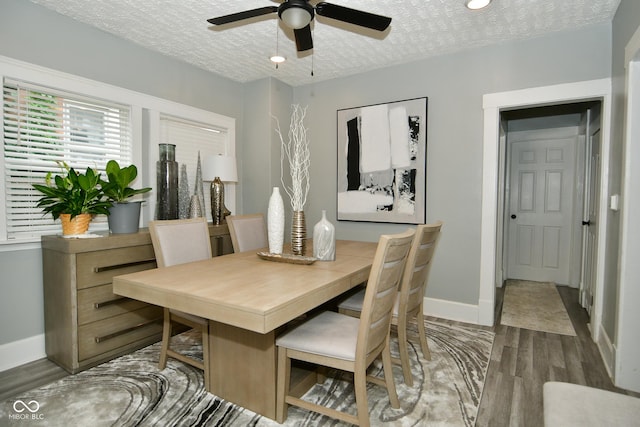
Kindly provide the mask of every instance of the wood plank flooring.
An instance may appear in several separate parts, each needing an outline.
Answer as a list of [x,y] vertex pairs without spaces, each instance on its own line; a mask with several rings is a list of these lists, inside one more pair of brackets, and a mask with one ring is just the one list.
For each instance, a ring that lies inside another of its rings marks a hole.
[[546,381],[561,381],[584,385],[631,395],[640,396],[635,393],[616,388],[610,379],[596,345],[592,340],[588,328],[588,315],[578,302],[578,290],[563,286],[558,286],[559,291],[577,335],[576,337],[540,332],[500,325],[504,288],[497,288],[496,293],[496,320],[493,329],[496,334],[476,426],[504,427],[539,427],[543,426],[543,410],[542,387]]
[[[544,382],[554,380],[586,385],[640,397],[640,394],[625,391],[614,387],[607,373],[597,348],[590,338],[587,313],[579,306],[577,289],[558,287],[561,296],[577,333],[577,337],[571,337],[504,326],[500,325],[504,287],[496,290],[495,326],[491,328],[496,334],[484,390],[478,413],[477,426],[503,427],[543,427],[542,387]],[[23,392],[47,384],[69,374],[47,359],[43,359],[0,373],[0,402]]]

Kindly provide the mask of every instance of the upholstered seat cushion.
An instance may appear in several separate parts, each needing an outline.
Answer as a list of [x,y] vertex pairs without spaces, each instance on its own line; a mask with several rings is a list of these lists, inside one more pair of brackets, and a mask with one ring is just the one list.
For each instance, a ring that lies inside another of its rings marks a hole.
[[[363,289],[355,293],[344,300],[340,302],[339,307],[341,309],[352,311],[362,311],[363,302],[364,302],[365,289]],[[399,312],[399,300],[397,297],[395,304],[394,303],[393,315],[397,317]]]
[[334,312],[326,311],[312,318],[290,331],[279,337],[276,341],[276,345],[287,348],[349,361],[355,360],[355,355],[359,324],[359,319]]
[[543,387],[544,421],[545,427],[558,427],[617,426],[626,426],[639,425],[640,421],[640,399],[631,396],[599,389],[580,385],[558,382],[546,382]]

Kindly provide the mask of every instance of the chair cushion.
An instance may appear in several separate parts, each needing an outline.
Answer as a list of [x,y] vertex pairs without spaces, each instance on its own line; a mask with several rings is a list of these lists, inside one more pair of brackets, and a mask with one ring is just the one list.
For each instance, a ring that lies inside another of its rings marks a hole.
[[277,346],[284,347],[309,353],[351,361],[355,361],[355,355],[359,324],[359,319],[330,311],[325,311],[279,337],[276,341]]
[[558,382],[546,382],[543,387],[544,424],[546,427],[557,426],[569,427],[574,426],[578,427],[595,426],[625,426],[638,425],[640,418],[640,399],[627,395],[580,385]]
[[363,289],[353,294],[344,300],[340,302],[341,303],[337,306],[341,309],[356,311],[361,311],[362,309],[364,298],[365,290]]
[[[364,301],[365,289],[362,289],[344,300],[338,305],[339,309],[343,309],[353,311],[362,311]],[[399,298],[397,298],[394,306],[393,315],[397,317],[399,312]]]

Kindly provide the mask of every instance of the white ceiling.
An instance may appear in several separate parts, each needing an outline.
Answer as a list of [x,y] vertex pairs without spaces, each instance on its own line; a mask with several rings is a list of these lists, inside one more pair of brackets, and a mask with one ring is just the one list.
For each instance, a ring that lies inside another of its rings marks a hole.
[[[278,25],[277,14],[245,21],[244,25],[211,26],[205,19],[280,3],[273,0],[32,0],[36,3],[145,47],[240,82],[247,82],[272,76],[292,86],[297,86],[462,50],[512,40],[531,38],[550,33],[611,21],[620,0],[494,0],[488,8],[480,11],[469,11],[464,5],[464,0],[330,0],[331,3],[391,17],[391,27],[383,33],[316,16],[312,25],[314,50],[296,54],[292,31]],[[277,49],[288,60],[277,69],[268,59]]]

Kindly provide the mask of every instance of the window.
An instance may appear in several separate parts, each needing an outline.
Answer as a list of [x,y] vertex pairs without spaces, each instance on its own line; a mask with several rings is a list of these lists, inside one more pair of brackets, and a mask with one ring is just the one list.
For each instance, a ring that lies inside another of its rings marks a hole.
[[[198,155],[203,162],[206,155],[222,154],[229,155],[229,133],[227,128],[177,117],[165,114],[160,114],[160,143],[167,143],[176,145],[176,160],[179,164],[181,169],[185,167],[188,184],[190,194],[195,194]],[[203,209],[206,216],[211,219],[210,184],[205,182],[203,186],[204,204]],[[180,178],[182,180],[182,169]],[[229,188],[230,192],[234,190]]]
[[[138,177],[133,186],[155,188],[157,182],[156,163],[158,159],[157,144],[163,142],[175,143],[177,160],[186,166],[192,195],[194,190],[198,151],[203,155],[219,153],[235,156],[235,119],[212,112],[96,81],[0,56],[0,82],[3,86],[3,96],[0,108],[0,251],[33,248],[43,234],[60,234],[60,225],[35,206],[40,196],[30,184],[43,181],[48,172],[59,173],[57,161],[63,161],[75,168],[84,169],[92,167],[103,173],[108,160],[114,159],[123,165],[134,164],[138,167]],[[154,217],[156,193],[153,189],[144,200],[142,216],[143,226]],[[93,219],[90,230],[107,230],[105,216]],[[235,186],[231,184],[226,190],[227,207],[235,207]]]
[[4,181],[6,224],[6,235],[3,240],[27,239],[59,231],[59,224],[55,223],[50,215],[44,215],[36,205],[41,194],[32,187],[31,183],[42,183],[48,172],[56,173],[60,171],[59,163],[64,162],[77,169],[92,167],[103,173],[108,160],[115,159],[121,164],[129,164],[132,160],[132,136],[130,107],[120,104],[9,79],[3,79],[3,121]]

